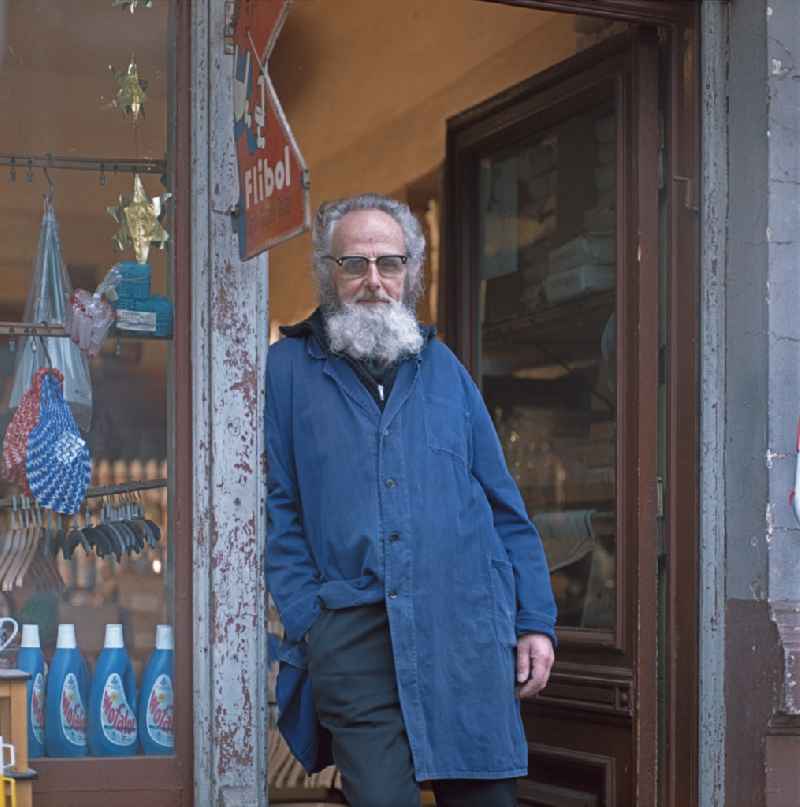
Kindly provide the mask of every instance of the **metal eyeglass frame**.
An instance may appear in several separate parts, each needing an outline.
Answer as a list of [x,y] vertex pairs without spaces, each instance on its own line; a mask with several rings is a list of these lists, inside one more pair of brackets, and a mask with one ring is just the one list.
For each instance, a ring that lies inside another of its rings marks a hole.
[[380,276],[386,279],[398,276],[401,271],[390,271],[387,275],[382,271],[380,263],[383,259],[390,258],[399,259],[404,269],[408,261],[408,255],[390,255],[380,255],[373,258],[369,258],[359,255],[345,255],[338,258],[334,256],[328,255],[322,256],[326,259],[332,260],[341,268],[345,270],[345,274],[350,277],[364,277],[367,273],[367,267],[358,272],[346,271],[344,262],[354,259],[365,262],[364,266],[368,267],[372,264],[374,264]]

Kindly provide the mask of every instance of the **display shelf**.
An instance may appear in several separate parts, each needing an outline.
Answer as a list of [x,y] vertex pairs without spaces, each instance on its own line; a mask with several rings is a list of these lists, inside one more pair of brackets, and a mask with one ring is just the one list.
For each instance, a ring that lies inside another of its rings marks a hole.
[[33,782],[37,773],[29,768],[27,697],[26,687],[30,674],[21,670],[13,669],[1,669],[0,674],[0,732],[5,741],[11,743],[15,749],[15,761],[13,766],[2,775],[15,780],[15,799],[2,799],[2,803],[11,802],[19,807],[32,807]]
[[483,352],[495,359],[518,356],[521,347],[531,347],[531,356],[526,355],[526,365],[540,364],[565,363],[577,360],[600,357],[600,340],[609,318],[615,309],[616,294],[613,290],[596,293],[556,305],[544,306],[535,310],[494,322],[485,323],[481,331]]

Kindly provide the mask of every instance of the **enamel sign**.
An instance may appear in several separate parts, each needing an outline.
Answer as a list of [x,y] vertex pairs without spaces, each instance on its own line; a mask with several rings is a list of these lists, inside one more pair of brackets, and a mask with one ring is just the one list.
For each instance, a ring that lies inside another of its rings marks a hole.
[[310,217],[308,172],[268,75],[268,59],[288,12],[290,0],[237,0],[234,22],[234,48],[235,70],[234,93],[234,129],[239,175],[239,200],[237,221],[241,259],[246,260],[308,229]]

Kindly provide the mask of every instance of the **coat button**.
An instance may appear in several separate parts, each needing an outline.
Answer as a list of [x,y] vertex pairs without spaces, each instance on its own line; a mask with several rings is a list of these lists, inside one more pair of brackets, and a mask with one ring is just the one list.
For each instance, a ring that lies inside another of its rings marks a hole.
[[390,433],[390,430],[387,428],[386,427],[383,431],[383,437],[388,437]]
[[400,534],[397,532],[391,532],[389,536],[389,540],[392,542],[397,542],[400,538]]
[[395,480],[391,478],[388,478],[385,483],[387,488],[394,488],[397,484]]
[[398,596],[397,592],[395,591],[393,591],[389,593],[389,598],[393,600],[397,598]]

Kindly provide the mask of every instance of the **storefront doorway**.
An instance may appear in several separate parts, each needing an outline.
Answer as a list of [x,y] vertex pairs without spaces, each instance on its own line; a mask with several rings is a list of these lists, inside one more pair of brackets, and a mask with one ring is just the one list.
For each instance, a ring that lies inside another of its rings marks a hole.
[[[695,804],[697,755],[695,358],[696,334],[695,27],[689,3],[518,2],[450,5],[446,14],[428,6],[348,8],[357,47],[317,3],[303,4],[272,59],[275,80],[311,167],[313,203],[370,189],[404,198],[424,221],[431,246],[420,318],[433,323],[480,384],[514,474],[545,542],[559,606],[559,654],[551,685],[535,702],[522,706],[530,750],[530,774],[520,788],[520,803],[533,806]],[[309,314],[315,303],[307,266],[308,245],[301,238],[270,253],[271,330]],[[301,37],[315,44],[308,66],[290,61]],[[369,37],[379,24],[394,34],[373,54]],[[431,52],[430,44],[447,42],[448,59]],[[327,71],[323,55],[335,53],[336,71]]]

